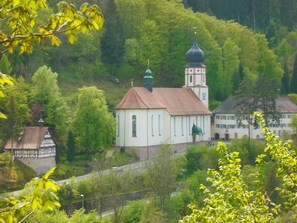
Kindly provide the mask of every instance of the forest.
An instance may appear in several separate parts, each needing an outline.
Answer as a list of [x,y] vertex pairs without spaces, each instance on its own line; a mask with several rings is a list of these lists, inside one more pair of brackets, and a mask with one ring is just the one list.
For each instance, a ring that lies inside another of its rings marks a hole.
[[[153,72],[155,87],[181,87],[184,83],[185,54],[196,38],[205,55],[207,71],[207,82],[210,92],[210,109],[237,92],[244,79],[256,84],[260,77],[275,81],[279,95],[297,93],[297,31],[296,26],[297,2],[290,0],[183,0],[88,0],[89,4],[98,4],[101,11],[84,4],[85,0],[67,1],[57,6],[58,0],[47,0],[48,7],[44,7],[44,1],[40,0],[32,4],[32,10],[40,4],[34,22],[30,23],[32,34],[21,46],[13,45],[14,38],[5,40],[5,33],[16,34],[12,31],[18,30],[15,20],[0,20],[1,59],[0,64],[0,144],[4,143],[9,137],[18,138],[24,125],[36,125],[41,116],[50,128],[57,145],[59,167],[54,174],[76,173],[75,161],[88,157],[84,163],[102,159],[113,145],[115,126],[113,109],[131,85],[142,86],[144,73],[148,66]],[[230,148],[220,143],[217,148],[206,145],[188,148],[186,155],[173,160],[168,159],[171,145],[165,145],[165,155],[152,163],[144,174],[134,175],[113,173],[61,188],[57,198],[58,185],[48,177],[53,174],[52,170],[40,178],[33,179],[27,187],[31,188],[30,197],[0,200],[0,221],[7,218],[11,222],[35,212],[30,222],[58,222],[63,218],[67,222],[75,222],[79,219],[83,222],[106,222],[101,217],[101,204],[106,197],[113,197],[114,213],[111,222],[217,222],[233,222],[236,218],[248,223],[250,218],[254,218],[254,222],[288,222],[296,217],[296,140],[279,139],[269,132],[259,114],[258,120],[265,130],[266,143],[244,139],[232,142]],[[69,216],[55,208],[74,202],[79,203],[82,195],[99,208],[100,216],[93,212],[86,214],[82,208]],[[63,32],[58,29],[70,23],[64,21],[59,24],[53,14],[62,8],[76,24],[84,24],[78,33],[73,27]],[[117,196],[135,192],[135,190],[150,190],[145,200],[132,202],[124,208]],[[0,160],[0,166],[8,170],[12,169],[11,156]],[[34,25],[42,24],[50,18],[52,22],[47,28],[33,29]],[[10,4],[20,4],[17,0],[0,2],[0,8],[4,8]],[[31,17],[19,10],[28,23]],[[81,9],[82,13],[77,16],[74,6]],[[36,211],[43,208],[56,211],[48,212]],[[176,196],[171,197],[172,191],[179,191]],[[94,15],[96,16],[81,20],[85,16]],[[61,26],[53,29],[55,22]],[[26,206],[24,212],[17,209]],[[37,189],[32,192],[32,184]],[[213,205],[219,207],[214,212]]]
[[[190,47],[197,31],[198,44],[205,54],[211,101],[221,101],[234,94],[243,78],[247,77],[255,81],[260,74],[266,75],[270,78],[276,80],[280,90],[282,86],[281,81],[285,69],[291,78],[293,71],[294,57],[296,50],[296,32],[294,24],[286,24],[295,21],[293,11],[295,3],[291,3],[292,7],[288,7],[289,13],[281,13],[288,4],[283,1],[244,1],[244,5],[237,1],[187,1],[183,3],[178,1],[156,1],[134,0],[125,1],[114,0],[94,2],[100,5],[106,23],[101,31],[78,35],[78,41],[74,44],[67,43],[65,35],[60,37],[63,43],[60,47],[53,47],[48,43],[37,46],[32,54],[24,54],[20,55],[16,52],[8,56],[13,68],[12,74],[24,76],[28,81],[39,66],[46,65],[59,74],[59,81],[66,83],[89,81],[101,82],[105,80],[110,81],[119,80],[125,86],[129,86],[132,78],[136,85],[142,85],[142,80],[148,61],[153,72],[156,86],[167,86],[178,87],[183,85],[183,76],[185,61],[185,53]],[[250,20],[253,10],[258,22],[266,22],[254,29],[253,24]],[[236,8],[242,19],[237,20],[232,7]],[[108,101],[111,108],[118,102],[119,98]],[[285,86],[290,92],[294,91],[294,87]],[[50,8],[39,17],[45,16],[50,12]],[[56,1],[49,1],[49,5],[54,6]],[[194,13],[191,9],[207,13]],[[74,89],[65,89],[66,93]],[[76,1],[77,6],[82,2]],[[220,20],[216,17],[229,20]],[[284,83],[289,86],[289,81]],[[265,6],[271,3],[271,7]],[[239,3],[241,7],[236,7]]]

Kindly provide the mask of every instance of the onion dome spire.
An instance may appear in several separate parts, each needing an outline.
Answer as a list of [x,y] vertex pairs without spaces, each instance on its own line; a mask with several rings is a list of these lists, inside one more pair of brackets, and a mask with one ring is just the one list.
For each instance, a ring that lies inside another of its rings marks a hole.
[[146,71],[145,72],[144,82],[144,86],[150,91],[152,92],[153,88],[153,79],[152,72],[149,67],[149,59],[148,62],[148,67]]
[[[197,37],[196,37],[192,46],[187,52],[186,55],[185,54],[187,64],[186,67],[199,67],[204,66],[203,61],[204,63],[205,57],[204,58],[204,53],[199,47],[197,41]],[[196,32],[195,33],[196,35]]]

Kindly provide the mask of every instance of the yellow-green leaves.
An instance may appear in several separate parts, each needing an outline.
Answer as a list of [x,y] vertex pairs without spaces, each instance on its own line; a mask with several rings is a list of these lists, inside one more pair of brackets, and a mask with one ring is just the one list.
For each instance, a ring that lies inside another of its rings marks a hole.
[[54,172],[55,168],[53,168],[45,174],[42,178],[36,178],[31,181],[28,185],[27,189],[31,191],[28,196],[21,199],[8,198],[6,202],[6,207],[0,207],[0,223],[4,222],[11,223],[17,222],[29,213],[37,209],[41,209],[52,210],[60,206],[59,199],[55,193],[59,190],[59,187],[53,180],[49,179],[50,175]]
[[194,206],[189,206],[192,210],[192,214],[185,217],[181,222],[186,223],[203,222],[207,223],[244,222],[248,223],[249,222],[269,222],[273,216],[268,205],[270,202],[268,198],[260,191],[249,191],[247,186],[244,181],[241,169],[239,154],[238,152],[229,152],[225,144],[219,141],[217,148],[217,150],[221,155],[219,162],[220,165],[219,170],[208,169],[208,176],[207,181],[211,182],[212,189],[208,189],[206,186],[202,185],[200,187],[205,196],[203,207],[199,208]]
[[263,187],[259,184],[260,172],[253,173],[254,183],[260,187],[249,192],[247,185],[243,180],[243,176],[241,170],[240,160],[237,152],[230,153],[224,143],[218,143],[217,150],[221,155],[219,162],[220,165],[219,170],[208,170],[209,177],[207,179],[211,184],[211,190],[202,184],[200,188],[203,192],[205,196],[203,207],[188,206],[192,209],[192,214],[185,217],[181,222],[188,223],[201,222],[209,223],[213,222],[217,223],[222,222],[244,222],[248,223],[253,222],[269,222],[274,219],[275,215],[279,214],[283,204],[285,208],[295,207],[297,203],[297,158],[296,153],[291,147],[291,141],[283,142],[272,132],[270,132],[261,113],[255,111],[254,115],[257,121],[261,126],[265,136],[266,144],[265,153],[258,156],[256,160],[257,166],[262,164],[270,158],[277,166],[277,176],[282,179],[282,186],[276,189],[282,197],[282,203],[278,204],[271,201],[269,197],[269,193],[265,192]]
[[[0,98],[4,96],[3,91],[2,91],[4,87],[6,84],[11,85],[13,84],[13,79],[10,77],[0,72]],[[6,116],[2,113],[0,111],[0,119],[6,119]]]
[[[281,178],[283,183],[281,188],[277,188],[281,195],[284,200],[285,207],[289,208],[297,204],[297,156],[295,150],[291,148],[291,141],[283,142],[274,133],[269,131],[262,116],[260,112],[255,112],[254,115],[258,122],[261,126],[265,136],[266,144],[265,152],[271,156],[272,161],[277,162],[277,176]],[[261,164],[263,159],[258,159],[259,163]]]
[[97,30],[103,27],[103,16],[98,6],[86,3],[81,6],[80,10],[77,10],[75,6],[66,2],[62,2],[58,4],[58,13],[52,14],[44,24],[38,24],[37,19],[38,13],[40,9],[48,8],[45,0],[34,0],[36,1],[28,0],[11,0],[9,1],[4,1],[0,3],[0,16],[8,28],[7,31],[0,30],[0,47],[1,52],[8,51],[11,53],[17,49],[18,49],[21,54],[26,52],[30,54],[33,50],[33,46],[35,42],[39,43],[43,40],[47,39],[50,40],[52,45],[58,46],[62,43],[56,34],[65,33],[68,37],[68,42],[73,43],[77,40],[77,36],[79,32],[88,32],[93,29]]

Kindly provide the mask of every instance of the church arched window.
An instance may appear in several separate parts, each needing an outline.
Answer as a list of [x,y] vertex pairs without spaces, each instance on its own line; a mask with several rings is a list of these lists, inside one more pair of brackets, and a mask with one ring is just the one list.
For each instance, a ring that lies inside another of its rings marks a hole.
[[136,115],[132,115],[132,137],[137,137],[137,122]]
[[151,133],[153,137],[154,135],[154,115],[151,115]]
[[174,136],[176,136],[176,118],[175,116],[173,120],[174,122]]
[[158,118],[158,124],[159,136],[161,136],[161,116],[159,113]]
[[117,137],[119,137],[120,128],[119,130],[120,126],[120,117],[121,116],[117,115],[117,120],[116,118],[117,124],[116,122],[117,126],[116,133]]
[[183,122],[184,124],[184,117],[181,117],[181,133],[183,137],[184,135],[184,129],[183,124],[184,126]]
[[202,94],[202,100],[206,100],[206,93],[204,91]]

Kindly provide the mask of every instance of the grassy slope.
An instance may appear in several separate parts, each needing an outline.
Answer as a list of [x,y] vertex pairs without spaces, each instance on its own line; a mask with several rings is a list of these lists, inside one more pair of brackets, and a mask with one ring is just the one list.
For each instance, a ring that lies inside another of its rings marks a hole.
[[114,106],[119,102],[126,93],[128,91],[129,85],[126,83],[117,83],[113,80],[110,79],[112,78],[104,78],[99,77],[95,78],[91,78],[78,80],[76,79],[70,79],[64,80],[66,79],[59,80],[59,86],[63,96],[65,97],[69,105],[72,106],[75,104],[77,93],[79,88],[86,86],[95,86],[100,89],[104,91],[105,93],[106,100],[111,111],[112,109],[113,111]]
[[9,169],[5,167],[1,167],[0,170],[0,193],[12,191],[22,189],[26,183],[36,176],[36,173],[30,168],[18,161],[14,161],[16,162],[13,162],[13,166]]

